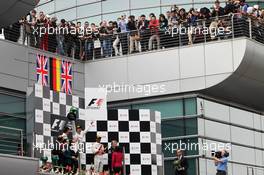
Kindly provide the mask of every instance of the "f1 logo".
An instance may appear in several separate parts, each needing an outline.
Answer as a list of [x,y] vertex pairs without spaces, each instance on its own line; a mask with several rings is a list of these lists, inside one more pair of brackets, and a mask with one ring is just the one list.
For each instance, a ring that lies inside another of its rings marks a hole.
[[90,107],[94,106],[99,107],[101,106],[104,100],[103,99],[99,99],[96,98],[92,99],[88,105]]
[[51,129],[52,127],[52,131],[53,130],[59,131],[62,130],[65,125],[66,121],[61,120],[57,119],[55,119],[53,123]]

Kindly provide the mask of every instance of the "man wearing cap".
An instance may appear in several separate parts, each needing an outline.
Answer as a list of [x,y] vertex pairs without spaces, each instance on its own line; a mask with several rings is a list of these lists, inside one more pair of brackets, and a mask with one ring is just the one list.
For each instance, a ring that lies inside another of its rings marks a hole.
[[259,7],[258,5],[254,5],[253,7],[248,7],[247,10],[248,15],[249,15],[253,16],[258,17],[259,13],[258,11]]
[[259,5],[255,5],[253,6],[254,10],[254,15],[255,17],[259,17],[260,15]]
[[99,174],[99,175],[103,175],[103,156],[105,152],[105,150],[104,145],[100,143],[101,141],[101,137],[97,135],[96,140],[97,141],[93,144],[92,149],[93,152],[95,156],[94,157],[94,168],[95,172]]

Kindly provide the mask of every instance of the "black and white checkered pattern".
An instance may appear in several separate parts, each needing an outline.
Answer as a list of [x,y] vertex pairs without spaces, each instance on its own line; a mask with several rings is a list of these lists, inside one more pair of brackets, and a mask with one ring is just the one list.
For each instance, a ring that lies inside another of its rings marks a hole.
[[[101,121],[95,121],[93,125],[89,127],[89,131],[86,135],[86,148],[85,153],[81,154],[81,163],[86,165],[88,170],[93,162],[93,155],[91,149],[92,146],[95,141],[96,135],[100,135],[102,138],[101,142],[109,149],[111,140],[116,139],[125,151],[125,162],[127,174],[136,175],[144,174],[153,175],[162,174],[162,170],[161,135],[161,120],[159,112],[153,112],[149,110],[132,110],[120,109],[118,110],[108,110],[107,120]],[[34,126],[35,144],[38,145],[42,143],[54,143],[54,139],[62,132],[60,127],[64,126],[68,122],[66,115],[72,106],[78,108],[80,120],[76,122],[86,128],[91,122],[88,117],[86,121],[84,99],[79,97],[67,95],[63,93],[51,91],[49,88],[38,85],[35,85],[33,93],[33,105],[35,115]],[[51,161],[51,150],[45,150],[41,152],[39,150],[35,150],[34,155],[36,157],[47,156]],[[107,164],[107,159],[108,155],[105,153],[105,164]]]

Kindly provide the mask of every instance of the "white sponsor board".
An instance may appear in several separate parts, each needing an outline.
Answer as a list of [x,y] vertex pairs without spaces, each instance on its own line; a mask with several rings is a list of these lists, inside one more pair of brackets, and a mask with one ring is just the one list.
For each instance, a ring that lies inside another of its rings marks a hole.
[[80,119],[87,120],[107,120],[107,90],[103,88],[85,88],[85,112],[86,116],[84,118],[80,118]]

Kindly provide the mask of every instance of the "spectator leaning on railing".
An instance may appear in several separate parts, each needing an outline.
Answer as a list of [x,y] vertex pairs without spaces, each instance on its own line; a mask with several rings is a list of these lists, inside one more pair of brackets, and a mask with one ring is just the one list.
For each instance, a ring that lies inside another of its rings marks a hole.
[[139,41],[140,37],[138,31],[135,19],[135,16],[132,15],[128,17],[127,30],[128,28],[129,34],[129,40],[130,50],[130,54],[134,52],[136,49],[136,52],[139,52]]
[[149,34],[147,29],[149,28],[149,21],[147,20],[145,15],[144,14],[140,16],[140,20],[139,18],[137,29],[138,28],[141,39],[141,49],[143,52],[147,50],[148,46],[148,38]]
[[166,43],[167,37],[166,37],[167,35],[165,33],[167,29],[168,23],[168,19],[166,19],[165,15],[161,14],[160,14],[159,18],[159,22],[160,26],[159,25],[160,35],[160,43],[162,48],[165,48],[166,47]]
[[159,30],[159,20],[157,20],[155,15],[153,15],[152,14],[151,19],[149,23],[149,25],[151,36],[149,40],[149,50],[152,50],[153,46],[153,41],[156,40],[157,44],[157,49],[161,48],[160,47],[160,43]]
[[121,48],[120,45],[121,47],[120,40],[120,33],[121,31],[120,26],[119,28],[117,22],[113,22],[113,47],[115,52],[115,56],[123,55],[122,54],[122,50],[119,48]]
[[[91,25],[86,21],[83,26],[80,22],[75,23],[49,16],[40,11],[38,14],[34,9],[24,18],[22,18],[19,22],[5,28],[3,38],[13,41],[18,41],[22,44],[28,44],[28,45],[52,52],[83,60],[106,57],[130,54],[143,51],[152,50],[154,45],[156,49],[174,47],[180,45],[191,44],[201,41],[202,35],[193,34],[193,29],[182,36],[173,34],[175,29],[181,26],[188,27],[214,27],[218,27],[226,22],[222,20],[217,19],[224,15],[239,13],[244,16],[248,16],[252,18],[255,26],[263,23],[264,13],[258,5],[249,6],[245,0],[227,0],[225,6],[221,6],[220,0],[216,0],[214,6],[209,9],[205,7],[199,9],[191,8],[190,10],[178,7],[177,5],[173,5],[170,11],[166,11],[166,15],[160,14],[158,19],[154,13],[148,14],[149,20],[143,13],[139,18],[132,15],[127,18],[125,14],[120,16],[116,21],[102,21],[99,26],[95,24]],[[48,27],[58,28],[58,32],[52,34],[52,29],[47,30]],[[216,39],[220,37],[211,35],[210,39]],[[68,31],[73,29],[77,30],[74,34]],[[83,30],[88,28],[90,30]]]
[[120,38],[120,40],[122,48],[122,52],[125,56],[128,52],[128,36],[127,31],[128,33],[127,24],[126,16],[124,13],[124,16],[123,14],[118,22],[118,25],[121,31]]

